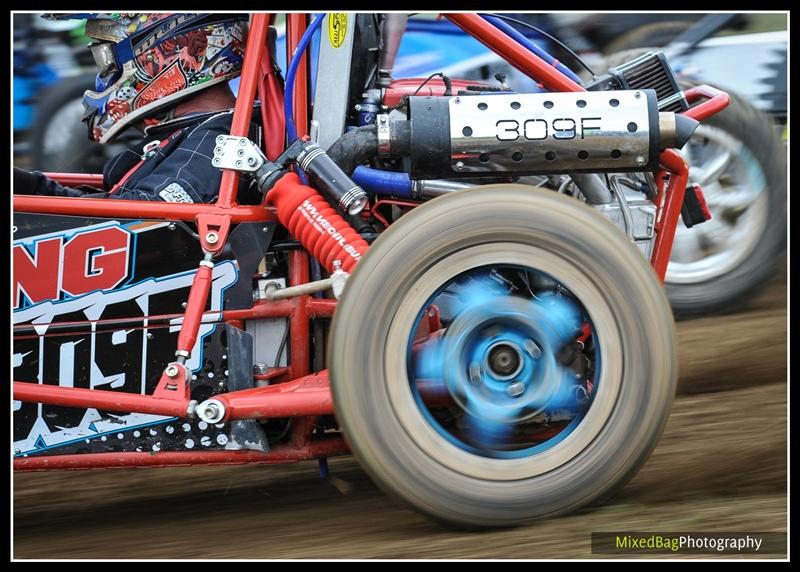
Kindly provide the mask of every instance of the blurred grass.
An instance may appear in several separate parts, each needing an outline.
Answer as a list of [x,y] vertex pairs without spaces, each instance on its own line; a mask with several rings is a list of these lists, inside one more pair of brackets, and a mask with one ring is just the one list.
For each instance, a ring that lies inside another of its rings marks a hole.
[[788,30],[787,14],[783,14],[752,14],[748,24],[742,33],[757,33]]

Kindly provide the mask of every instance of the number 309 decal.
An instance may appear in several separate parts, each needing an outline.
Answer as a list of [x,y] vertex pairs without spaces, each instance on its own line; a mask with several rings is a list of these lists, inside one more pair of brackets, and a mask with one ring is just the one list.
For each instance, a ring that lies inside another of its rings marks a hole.
[[496,137],[500,141],[515,141],[521,136],[528,140],[543,140],[550,136],[554,139],[561,140],[575,139],[579,134],[581,139],[585,138],[587,132],[602,130],[598,123],[602,119],[598,117],[582,117],[579,121],[569,118],[557,118],[550,121],[543,119],[530,119],[523,122],[520,130],[520,122],[516,120],[499,120],[496,125],[497,129]]

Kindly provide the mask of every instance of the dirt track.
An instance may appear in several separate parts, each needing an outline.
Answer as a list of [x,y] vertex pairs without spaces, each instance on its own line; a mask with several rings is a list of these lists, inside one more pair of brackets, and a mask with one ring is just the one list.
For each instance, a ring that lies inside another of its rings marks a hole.
[[590,557],[589,532],[606,530],[675,531],[787,531],[786,463],[787,428],[786,315],[785,277],[781,277],[765,294],[736,314],[679,323],[681,376],[678,393],[664,436],[647,464],[610,504],[576,515],[541,522],[512,530],[476,534],[451,531],[390,502],[349,457],[330,461],[334,482],[320,481],[314,462],[277,466],[153,469],[17,474],[14,480],[14,557],[19,558],[527,558]]

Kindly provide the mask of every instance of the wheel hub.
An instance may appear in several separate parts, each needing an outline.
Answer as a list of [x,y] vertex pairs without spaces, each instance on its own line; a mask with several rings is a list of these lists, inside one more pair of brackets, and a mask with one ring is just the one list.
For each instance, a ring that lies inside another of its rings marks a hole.
[[487,364],[490,371],[497,379],[510,379],[519,373],[523,365],[523,359],[519,348],[514,344],[503,342],[497,342],[490,347],[487,353]]
[[514,297],[498,297],[489,304],[482,304],[464,311],[453,321],[444,337],[443,363],[447,364],[444,380],[450,393],[458,404],[469,414],[501,423],[514,424],[536,415],[560,400],[564,385],[565,369],[556,361],[556,354],[574,335],[573,317],[567,312],[554,311],[542,304]]

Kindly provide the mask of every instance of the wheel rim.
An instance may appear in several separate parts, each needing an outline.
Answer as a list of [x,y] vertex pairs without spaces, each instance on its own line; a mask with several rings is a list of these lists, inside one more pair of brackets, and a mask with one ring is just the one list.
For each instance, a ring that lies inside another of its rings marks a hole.
[[[564,259],[550,252],[516,242],[478,246],[460,251],[428,269],[403,301],[390,330],[387,348],[405,347],[405,352],[387,352],[385,363],[390,401],[396,414],[419,446],[441,463],[463,472],[466,465],[471,475],[492,480],[508,480],[531,477],[561,466],[577,456],[601,431],[613,407],[620,383],[620,348],[612,342],[618,334],[610,308],[582,269],[569,265],[554,281],[552,270],[566,268]],[[466,281],[476,283],[463,304],[441,311],[442,323],[448,327],[421,341],[420,333],[430,318],[430,309],[439,305]],[[506,277],[524,272],[546,289],[515,296],[484,281],[492,272]],[[576,338],[583,337],[584,349],[591,359],[586,376],[577,384],[574,370],[564,365],[562,351],[571,344],[577,350]],[[589,331],[581,336],[582,325]],[[401,344],[398,339],[406,331]]]
[[690,165],[690,180],[701,185],[712,216],[711,220],[690,229],[678,224],[666,278],[667,283],[682,284],[704,282],[725,274],[738,267],[755,249],[767,223],[768,199],[766,191],[766,177],[757,160],[744,144],[721,129],[701,124],[683,152]]

